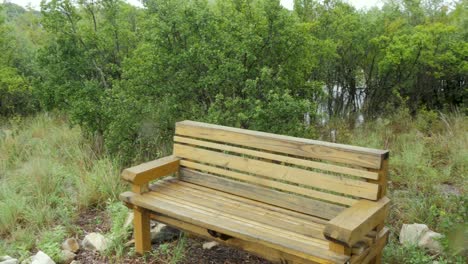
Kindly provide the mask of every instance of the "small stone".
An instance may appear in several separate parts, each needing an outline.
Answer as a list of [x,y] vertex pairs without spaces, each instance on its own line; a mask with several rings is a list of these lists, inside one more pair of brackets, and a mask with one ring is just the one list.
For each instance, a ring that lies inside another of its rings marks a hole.
[[442,234],[430,230],[424,234],[420,239],[417,246],[427,249],[433,253],[440,254],[443,250],[441,245],[439,241],[443,236]]
[[68,264],[72,262],[76,256],[76,254],[68,250],[62,250],[62,257],[63,263]]
[[202,247],[204,248],[202,249],[208,249],[208,250],[213,248],[214,247],[219,245],[219,243],[215,241],[210,241],[212,242],[207,242],[203,243]]
[[73,238],[69,238],[63,242],[62,245],[62,249],[65,250],[69,251],[73,253],[77,253],[80,248],[80,246],[77,240],[78,239]]
[[82,263],[76,260],[74,260],[69,264],[80,264]]
[[158,223],[155,227],[151,229],[151,239],[152,243],[160,243],[172,241],[176,239],[180,236],[180,230],[171,227],[161,223]]
[[124,223],[124,229],[126,229],[131,226],[132,227],[134,226],[132,225],[134,218],[134,214],[133,212],[129,212],[126,219]]
[[86,235],[82,242],[82,245],[84,249],[91,250],[95,250],[101,252],[105,251],[107,248],[108,243],[107,239],[101,234],[99,233],[88,233],[90,234]]
[[402,228],[401,228],[399,240],[401,244],[406,245],[418,245],[418,243],[421,238],[429,229],[426,224],[403,224]]
[[41,251],[38,251],[36,255],[33,256],[31,260],[31,264],[55,264],[55,263],[48,255]]
[[150,220],[150,229],[152,229],[158,225],[160,223],[156,222],[158,221]]
[[441,184],[437,186],[437,189],[446,197],[452,196],[456,196],[458,197],[462,195],[461,191],[456,187],[452,185],[448,184]]
[[9,256],[0,256],[0,264],[18,264],[19,261],[18,260],[13,258]]

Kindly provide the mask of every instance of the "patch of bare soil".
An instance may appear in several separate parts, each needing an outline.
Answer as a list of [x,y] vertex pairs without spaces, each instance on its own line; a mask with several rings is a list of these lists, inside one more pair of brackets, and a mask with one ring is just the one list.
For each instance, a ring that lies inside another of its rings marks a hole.
[[82,212],[75,223],[75,225],[80,227],[80,228],[85,234],[87,233],[96,232],[101,233],[105,233],[109,231],[111,226],[110,218],[105,210],[101,210],[97,208],[91,208],[83,212]]
[[239,264],[243,263],[260,264],[269,264],[270,262],[256,256],[251,255],[246,252],[230,247],[223,246],[219,245],[211,249],[203,249],[202,245],[206,240],[195,238],[197,239],[188,239],[188,244],[185,259],[179,263],[188,264]]

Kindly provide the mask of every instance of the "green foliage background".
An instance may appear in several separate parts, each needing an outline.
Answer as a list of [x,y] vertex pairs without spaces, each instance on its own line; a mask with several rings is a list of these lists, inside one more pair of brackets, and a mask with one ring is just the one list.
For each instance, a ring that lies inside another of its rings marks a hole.
[[[446,198],[435,188],[442,184],[454,185],[466,194],[466,117],[468,106],[468,0],[386,0],[381,9],[357,10],[343,0],[294,0],[294,11],[283,8],[278,0],[145,0],[141,9],[120,0],[51,0],[42,2],[40,11],[26,9],[10,3],[0,4],[0,122],[0,127],[13,128],[13,137],[3,135],[0,129],[0,208],[9,214],[0,215],[0,236],[8,238],[13,244],[0,243],[0,249],[20,246],[23,255],[38,245],[56,258],[59,253],[56,247],[66,233],[73,229],[72,220],[77,217],[75,210],[105,203],[123,188],[118,180],[118,171],[123,166],[160,157],[170,152],[174,122],[189,119],[251,129],[378,148],[391,148],[393,154],[391,197],[395,204],[390,223],[395,234],[403,222],[425,222],[436,230],[448,235],[467,220],[466,196]],[[417,248],[401,248],[393,237],[385,256],[389,263],[425,263],[436,258]],[[126,251],[120,246],[129,232],[113,227],[113,250],[119,258]],[[464,262],[460,252],[447,251],[438,258],[443,263]],[[126,212],[117,205],[110,204],[108,209],[121,223]],[[30,174],[46,179],[38,188],[20,188],[31,185]],[[38,112],[59,112],[59,118],[41,114],[37,119],[19,118]],[[50,207],[46,214],[34,214],[41,207]],[[35,243],[31,237],[39,233],[45,238]],[[68,189],[76,191],[75,198],[67,196]],[[66,190],[53,186],[66,186]]]
[[74,124],[79,124],[88,135],[97,137],[99,148],[120,156],[127,161],[153,158],[165,148],[164,143],[172,133],[174,121],[192,119],[246,128],[307,137],[316,135],[313,126],[304,125],[304,115],[309,115],[312,124],[335,118],[355,119],[359,112],[367,120],[390,114],[400,107],[408,108],[413,115],[421,108],[439,110],[466,109],[467,103],[467,0],[450,4],[437,0],[411,0],[387,1],[381,9],[359,10],[340,0],[325,1],[295,0],[293,12],[283,8],[277,0],[231,0],[227,1],[181,0],[150,0],[144,2],[144,8],[137,8],[119,0],[79,1],[54,0],[42,2],[40,13],[10,4],[4,4],[0,30],[0,71],[1,115],[27,114],[39,109],[60,109],[66,111]]

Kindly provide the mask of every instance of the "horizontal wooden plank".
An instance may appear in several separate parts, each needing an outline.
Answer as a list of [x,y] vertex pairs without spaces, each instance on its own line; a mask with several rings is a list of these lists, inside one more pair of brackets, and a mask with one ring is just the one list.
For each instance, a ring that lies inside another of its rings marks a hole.
[[326,246],[328,243],[323,235],[323,231],[324,225],[313,222],[307,222],[300,218],[293,218],[288,215],[282,214],[278,212],[267,210],[261,207],[254,206],[231,199],[219,196],[210,192],[204,193],[195,189],[185,187],[176,183],[163,181],[163,182],[157,184],[151,193],[159,193],[184,200],[195,204],[201,206],[241,217],[248,220],[255,221],[266,224],[289,231],[312,237],[321,239]]
[[312,222],[317,223],[323,225],[329,222],[327,220],[314,216],[309,215],[304,213],[294,211],[266,203],[243,197],[218,190],[184,181],[177,180],[177,185],[182,185],[188,188],[199,190],[204,193],[212,193],[219,197],[225,197],[229,199],[237,201],[242,203],[251,205],[256,207],[263,208],[267,210],[281,213],[283,216],[286,215],[295,219],[302,219],[307,222]]
[[207,217],[216,216],[220,216],[228,218],[235,222],[257,229],[256,233],[252,233],[253,236],[258,235],[258,232],[266,232],[275,235],[280,238],[289,238],[300,242],[307,243],[315,247],[324,249],[328,249],[328,242],[320,238],[316,238],[311,236],[306,236],[302,234],[287,230],[287,229],[275,226],[270,223],[266,223],[251,219],[246,218],[237,211],[229,212],[223,208],[222,211],[219,207],[213,208],[198,203],[194,201],[188,201],[175,196],[167,195],[160,192],[151,192],[146,194],[146,196],[151,196],[159,199],[163,199],[172,203],[176,203],[184,207],[188,207],[194,210],[200,210],[208,214]]
[[[283,252],[279,250],[268,247],[261,244],[237,238],[232,238],[227,240],[223,240],[210,236],[205,228],[198,226],[159,214],[150,214],[151,218],[157,221],[179,229],[191,234],[213,241],[217,241],[218,243],[237,248],[266,259],[276,263],[310,264],[310,259],[301,258],[301,257]],[[317,259],[318,263],[323,263],[321,260]],[[329,261],[325,261],[326,264]]]
[[280,135],[229,127],[222,126],[190,121],[183,121],[176,123],[176,135],[181,135],[190,137],[199,138],[249,147],[276,152],[289,154],[303,157],[312,158],[354,165],[369,168],[380,169],[382,160],[388,155],[388,151],[326,142]]
[[182,158],[210,164],[236,170],[255,174],[276,179],[309,186],[335,192],[373,200],[377,198],[379,187],[377,184],[341,177],[333,176],[297,168],[280,165],[258,160],[250,159],[233,155],[226,154],[219,152],[189,146],[175,143],[174,146],[174,155]]
[[174,173],[178,171],[179,163],[179,158],[172,156],[162,158],[145,163],[129,168],[125,169],[122,173],[122,178],[127,181],[131,182],[134,184],[139,185],[147,183],[160,177],[166,176]]
[[191,170],[182,168],[180,171],[180,178],[184,181],[205,186],[248,198],[299,212],[327,219],[333,218],[345,209],[345,207],[337,205],[291,194],[277,191],[271,189],[244,183]]
[[346,209],[341,213],[327,223],[324,232],[325,236],[329,239],[343,243],[349,246],[353,245],[360,240],[378,225],[382,225],[383,224],[388,213],[388,209],[390,201],[387,197],[383,197],[379,201],[373,202],[375,201],[362,200],[358,202],[351,207]]
[[375,172],[366,170],[334,165],[326,163],[303,159],[261,151],[244,148],[223,144],[190,138],[179,136],[174,136],[174,142],[199,146],[242,154],[248,155],[280,162],[326,171],[360,177],[370,179],[377,180],[379,176],[378,172]]
[[198,208],[189,204],[171,199],[163,195],[157,197],[148,194],[138,195],[128,192],[120,195],[122,200],[135,205],[140,206],[173,218],[222,233],[250,241],[257,242],[269,247],[312,260],[323,260],[329,263],[343,263],[347,261],[348,257],[334,253],[322,248],[321,244],[315,243],[316,239],[310,238],[305,236],[301,237],[297,234],[286,236],[286,232],[279,229],[273,232],[271,227],[268,228],[263,225],[254,222],[240,221],[231,215],[212,211],[207,209]]
[[255,184],[260,186],[278,189],[284,191],[290,192],[307,196],[312,198],[324,200],[344,205],[351,205],[358,201],[357,200],[350,198],[305,188],[300,186],[280,182],[265,178],[260,178],[258,177],[224,169],[194,162],[185,160],[181,160],[181,166],[214,174],[224,175],[232,178]]

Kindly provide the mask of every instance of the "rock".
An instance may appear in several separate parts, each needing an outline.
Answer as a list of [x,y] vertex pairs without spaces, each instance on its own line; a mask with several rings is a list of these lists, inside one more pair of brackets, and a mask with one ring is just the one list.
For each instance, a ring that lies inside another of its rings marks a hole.
[[62,250],[62,257],[63,263],[68,264],[72,262],[76,256],[76,254],[68,250]]
[[401,228],[399,240],[401,244],[406,245],[418,245],[418,243],[421,238],[429,229],[426,224],[403,224],[402,228]]
[[180,236],[180,230],[171,227],[161,223],[158,223],[155,227],[151,229],[151,239],[152,243],[161,243],[175,240],[176,239]]
[[73,253],[77,253],[80,248],[80,246],[77,240],[78,239],[73,238],[69,238],[63,242],[62,245],[62,249],[65,250],[69,251]]
[[202,247],[204,248],[202,249],[212,249],[214,247],[219,245],[219,243],[215,241],[210,241],[212,242],[207,242],[203,243]]
[[34,255],[31,259],[31,264],[55,264],[55,263],[48,255],[41,251],[38,251],[36,255]]
[[82,263],[76,260],[74,260],[69,264],[80,264]]
[[17,264],[19,263],[18,259],[15,259],[9,256],[0,256],[0,264]]
[[124,223],[124,229],[126,229],[131,226],[132,228],[133,226],[134,214],[133,212],[129,212],[126,219]]
[[82,242],[82,245],[84,249],[91,250],[95,250],[101,252],[105,251],[107,249],[108,241],[102,234],[98,233],[88,233],[90,234],[86,235]]
[[19,263],[18,259],[16,259],[12,258],[12,259],[1,261],[0,264],[17,264]]
[[462,195],[461,191],[456,187],[452,185],[448,184],[441,184],[437,186],[437,189],[446,197],[452,196],[456,196],[458,197]]
[[441,245],[439,241],[443,236],[442,234],[430,230],[424,234],[421,238],[418,243],[418,246],[427,249],[433,253],[437,254],[442,253],[443,250]]
[[424,224],[403,224],[400,234],[400,243],[404,245],[416,245],[422,248],[424,248],[434,253],[442,253],[442,246],[438,240],[444,236],[438,233],[431,230]]

